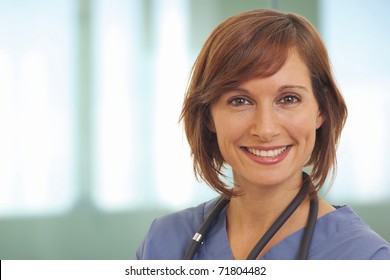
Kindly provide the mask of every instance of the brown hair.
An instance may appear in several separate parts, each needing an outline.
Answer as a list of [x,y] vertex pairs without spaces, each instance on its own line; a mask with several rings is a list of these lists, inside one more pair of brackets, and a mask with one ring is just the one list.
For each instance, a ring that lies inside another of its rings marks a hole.
[[336,167],[336,149],[347,115],[347,109],[343,98],[334,81],[326,48],[315,28],[304,18],[295,14],[285,14],[270,10],[254,10],[239,14],[227,19],[214,29],[201,50],[194,64],[188,86],[180,118],[184,124],[184,129],[190,146],[193,159],[194,171],[197,178],[201,178],[218,192],[228,196],[232,195],[231,187],[224,182],[222,169],[225,163],[218,147],[216,134],[208,128],[211,120],[211,107],[223,93],[238,86],[244,82],[258,76],[266,77],[274,74],[283,66],[291,49],[295,48],[298,52],[310,71],[313,90],[320,110],[325,119],[324,123],[316,132],[316,142],[310,158],[306,165],[311,168],[310,177],[313,183],[312,193],[318,191],[324,184],[330,172],[334,178]]

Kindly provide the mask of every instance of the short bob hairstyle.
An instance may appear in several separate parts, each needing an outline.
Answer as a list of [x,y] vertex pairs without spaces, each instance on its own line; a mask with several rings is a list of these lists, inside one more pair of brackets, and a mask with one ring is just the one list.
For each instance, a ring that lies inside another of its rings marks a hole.
[[183,122],[185,132],[190,146],[194,170],[196,177],[203,180],[219,193],[228,196],[233,196],[232,186],[227,185],[223,169],[226,163],[220,152],[217,142],[216,134],[209,129],[211,121],[211,108],[221,95],[247,81],[256,77],[267,77],[276,73],[284,64],[291,49],[296,49],[310,71],[313,91],[320,110],[325,119],[322,125],[316,132],[316,140],[311,156],[305,165],[310,171],[310,178],[313,184],[310,193],[318,192],[325,183],[330,173],[333,181],[336,170],[336,151],[341,132],[347,117],[347,109],[343,98],[334,80],[326,48],[314,26],[301,16],[294,14],[286,14],[271,10],[253,10],[228,18],[215,28],[204,44],[193,66],[180,118]]

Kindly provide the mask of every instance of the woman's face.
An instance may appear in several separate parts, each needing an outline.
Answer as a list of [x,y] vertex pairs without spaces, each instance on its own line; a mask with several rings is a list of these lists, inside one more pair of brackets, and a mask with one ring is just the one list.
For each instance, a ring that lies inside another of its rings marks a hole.
[[292,50],[282,68],[272,76],[263,78],[255,78],[242,84],[237,88],[222,95],[211,108],[212,122],[210,129],[216,133],[219,148],[224,159],[232,167],[235,183],[242,187],[248,184],[259,186],[281,185],[292,179],[300,179],[304,164],[309,159],[315,144],[316,129],[320,127],[323,121],[323,117],[320,112],[312,88],[309,70],[296,50]]

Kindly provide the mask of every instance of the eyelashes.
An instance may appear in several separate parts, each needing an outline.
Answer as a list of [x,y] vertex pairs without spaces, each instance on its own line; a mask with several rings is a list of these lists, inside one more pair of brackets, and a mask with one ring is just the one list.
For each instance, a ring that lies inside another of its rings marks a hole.
[[[235,107],[250,105],[253,105],[255,102],[250,99],[252,98],[241,96],[235,96],[228,99],[227,103]],[[283,96],[276,101],[276,104],[287,105],[291,105],[302,102],[301,101],[301,97],[299,95],[293,94],[288,94]]]
[[283,104],[292,104],[297,103],[301,101],[301,98],[299,96],[293,95],[289,95],[282,97],[278,102],[278,103]]
[[254,103],[247,98],[243,97],[231,97],[233,98],[229,98],[228,103],[229,104],[236,107],[236,106],[251,105]]

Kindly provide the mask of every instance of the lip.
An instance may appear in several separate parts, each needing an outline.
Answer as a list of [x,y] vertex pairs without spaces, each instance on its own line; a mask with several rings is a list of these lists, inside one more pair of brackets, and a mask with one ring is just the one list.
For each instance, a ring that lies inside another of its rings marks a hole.
[[[254,146],[241,147],[241,149],[245,154],[248,157],[255,162],[259,164],[269,165],[276,164],[284,160],[290,152],[292,145],[288,145],[284,146],[280,146],[260,147],[252,147]],[[285,150],[274,156],[264,156],[256,155],[250,152],[249,153],[249,149],[257,150],[265,152],[265,151],[269,152],[270,151],[276,151],[284,149],[285,147]]]

